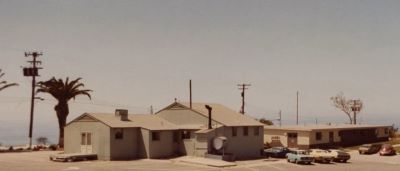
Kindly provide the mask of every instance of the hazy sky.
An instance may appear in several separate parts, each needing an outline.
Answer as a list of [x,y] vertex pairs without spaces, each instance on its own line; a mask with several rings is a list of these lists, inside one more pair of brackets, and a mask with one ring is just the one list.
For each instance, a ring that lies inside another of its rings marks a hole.
[[[329,98],[342,91],[349,98],[359,98],[364,101],[365,109],[360,116],[363,122],[373,123],[377,119],[389,123],[400,123],[393,119],[398,113],[400,90],[399,72],[400,56],[400,1],[377,0],[290,0],[261,1],[243,0],[192,0],[94,1],[69,0],[29,1],[0,0],[0,67],[7,75],[3,78],[21,85],[0,92],[0,121],[4,123],[18,122],[27,127],[29,118],[30,79],[22,76],[21,66],[27,65],[24,51],[42,50],[43,69],[39,80],[46,80],[52,77],[63,78],[69,76],[73,78],[82,77],[86,87],[94,90],[92,102],[84,96],[71,103],[69,121],[84,112],[113,112],[115,108],[127,108],[133,113],[148,113],[150,104],[158,110],[173,102],[175,96],[180,101],[188,101],[188,80],[192,78],[194,102],[217,102],[236,110],[240,109],[241,99],[236,84],[245,82],[252,84],[246,95],[248,114],[255,117],[277,118],[277,112],[282,109],[284,122],[289,123],[295,119],[296,91],[300,91],[300,123],[313,122],[316,117],[322,122],[347,122],[347,117],[332,106]],[[57,130],[53,108],[55,101],[49,95],[39,95],[47,99],[36,103],[35,126],[50,126]]]

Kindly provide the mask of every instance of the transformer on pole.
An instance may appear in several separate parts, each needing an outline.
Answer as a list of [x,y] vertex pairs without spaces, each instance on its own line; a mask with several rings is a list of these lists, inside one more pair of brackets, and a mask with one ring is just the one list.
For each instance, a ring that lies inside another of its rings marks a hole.
[[40,52],[25,52],[25,57],[32,57],[32,61],[26,61],[32,65],[29,67],[24,67],[23,70],[23,75],[27,77],[32,77],[32,83],[31,102],[30,114],[29,131],[29,149],[31,149],[32,145],[32,135],[33,125],[34,107],[35,93],[36,81],[36,77],[40,76],[39,75],[39,69],[43,69],[39,67],[36,66],[41,65],[41,61],[39,61],[38,62],[37,57],[44,55]]

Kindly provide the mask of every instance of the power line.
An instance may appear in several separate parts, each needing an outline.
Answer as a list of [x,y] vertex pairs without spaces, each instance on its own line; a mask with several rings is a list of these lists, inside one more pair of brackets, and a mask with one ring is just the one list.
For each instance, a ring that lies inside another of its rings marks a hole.
[[240,113],[245,114],[245,90],[248,89],[249,86],[251,86],[251,84],[247,84],[243,83],[244,84],[238,84],[236,85],[240,88],[238,89],[243,91],[241,93],[242,100],[242,104],[241,108]]

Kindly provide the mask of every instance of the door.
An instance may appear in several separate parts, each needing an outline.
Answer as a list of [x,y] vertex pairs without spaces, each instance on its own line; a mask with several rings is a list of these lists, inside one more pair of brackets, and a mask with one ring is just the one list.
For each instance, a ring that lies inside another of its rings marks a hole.
[[92,134],[89,132],[82,132],[81,135],[81,153],[92,153]]
[[329,143],[334,143],[334,133],[333,132],[329,132]]
[[298,137],[297,133],[288,133],[287,136],[288,136],[288,140],[287,144],[288,148],[296,148],[298,147],[298,143],[297,138]]

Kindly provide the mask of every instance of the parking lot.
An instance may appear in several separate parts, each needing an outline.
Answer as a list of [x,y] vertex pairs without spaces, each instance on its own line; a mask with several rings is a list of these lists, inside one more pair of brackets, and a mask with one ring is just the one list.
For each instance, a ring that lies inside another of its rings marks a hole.
[[41,151],[43,152],[11,153],[0,153],[0,171],[52,171],[56,170],[65,171],[71,170],[98,171],[110,171],[108,170],[119,171],[166,171],[170,170],[177,171],[185,171],[189,170],[196,171],[256,171],[269,170],[276,171],[293,170],[300,171],[304,170],[311,171],[331,171],[344,170],[377,171],[395,171],[400,170],[400,156],[384,156],[384,157],[377,155],[360,155],[354,152],[352,153],[352,159],[347,163],[318,164],[306,165],[298,165],[291,163],[287,163],[285,159],[265,159],[246,161],[238,161],[236,166],[232,167],[218,168],[181,162],[173,159],[169,160],[152,160],[148,159],[128,161],[89,161],[65,163],[61,162],[55,162],[49,161],[49,155],[57,152]]

